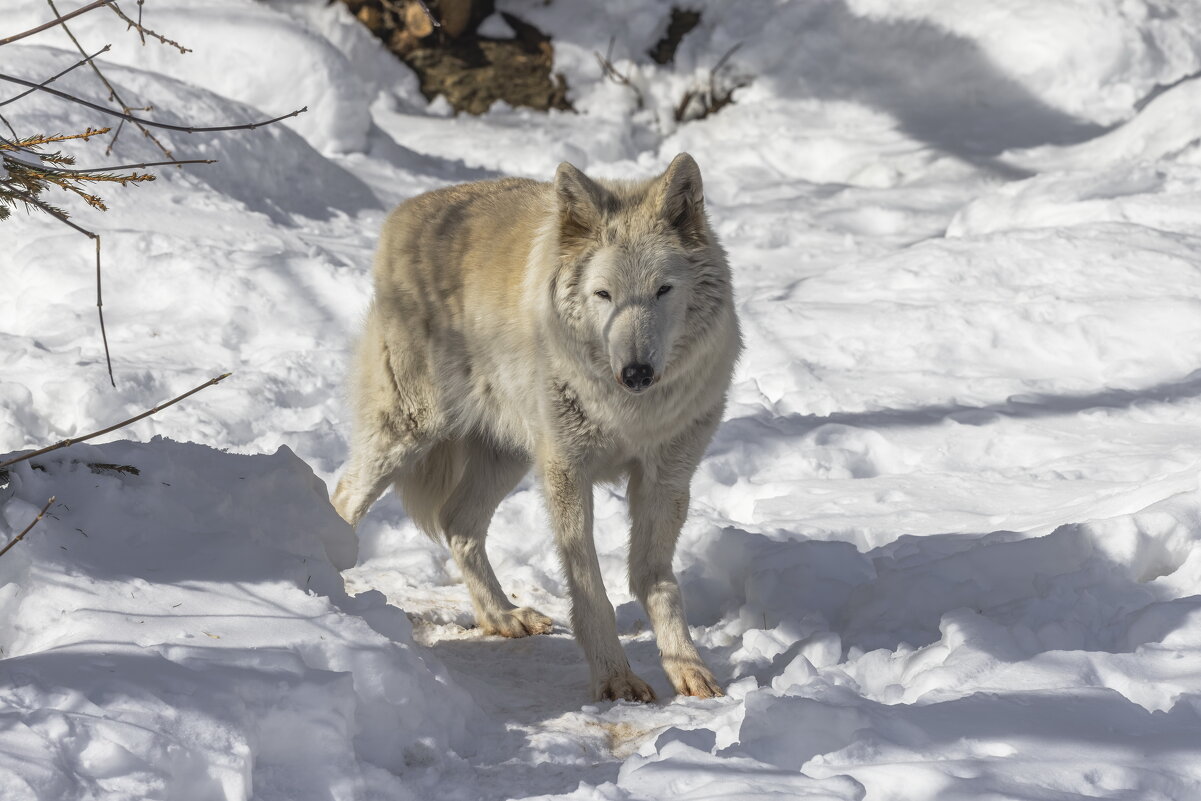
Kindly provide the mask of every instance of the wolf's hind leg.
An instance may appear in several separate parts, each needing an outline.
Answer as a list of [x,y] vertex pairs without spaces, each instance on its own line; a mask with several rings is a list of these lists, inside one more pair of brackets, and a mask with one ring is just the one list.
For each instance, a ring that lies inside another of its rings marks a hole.
[[333,505],[340,516],[355,528],[369,508],[392,483],[400,470],[417,459],[423,451],[417,441],[410,437],[393,437],[383,431],[362,432],[356,437],[348,467],[339,481],[332,498]]
[[485,540],[491,519],[498,505],[529,469],[529,462],[513,454],[501,452],[480,441],[469,443],[462,477],[442,508],[441,523],[451,550],[469,590],[478,626],[486,633],[512,637],[549,633],[553,625],[550,618],[529,607],[517,607],[508,600],[496,577],[485,550]]
[[[429,411],[434,408],[433,394],[425,380],[421,360],[406,348],[390,350],[385,341],[380,311],[374,304],[368,312],[363,334],[358,343],[352,378],[352,403],[355,418],[349,463],[332,497],[336,510],[351,526],[356,526],[368,509],[404,469],[412,466],[429,448],[438,424]],[[393,359],[393,351],[401,355]]]

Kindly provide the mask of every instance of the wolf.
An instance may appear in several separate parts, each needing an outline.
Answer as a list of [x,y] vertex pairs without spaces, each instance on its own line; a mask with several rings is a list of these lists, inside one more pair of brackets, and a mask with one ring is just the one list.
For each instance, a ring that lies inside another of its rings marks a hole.
[[388,486],[395,486],[410,517],[429,535],[446,540],[469,590],[477,624],[483,632],[517,638],[551,631],[552,619],[532,608],[514,606],[503,591],[485,553],[485,537],[495,509],[532,467],[539,478],[569,591],[573,632],[587,660],[594,699],[655,700],[651,687],[632,672],[618,638],[614,612],[603,583],[593,537],[593,484],[626,480],[630,515],[629,585],[648,613],[667,675],[676,692],[705,698],[723,693],[692,641],[671,560],[690,502],[690,481],[720,420],[741,344],[727,257],[706,218],[700,169],[691,156],[680,153],[659,177],[640,181],[594,180],[569,163],[560,163],[552,183],[512,178],[447,187],[412,198],[392,212],[384,225],[374,264],[374,293],[353,365],[350,394],[354,424],[349,461],[332,497],[337,510],[353,527]]

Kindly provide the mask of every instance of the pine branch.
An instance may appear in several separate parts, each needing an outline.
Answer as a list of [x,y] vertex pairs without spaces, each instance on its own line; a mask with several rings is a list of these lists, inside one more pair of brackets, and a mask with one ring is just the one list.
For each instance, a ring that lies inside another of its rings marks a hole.
[[97,239],[99,235],[80,226],[69,220],[67,213],[48,204],[38,199],[31,194],[16,189],[11,186],[11,182],[5,181],[0,181],[0,186],[8,186],[7,194],[26,204],[37,208],[77,231],[93,239]]
[[86,203],[94,208],[103,211],[107,211],[107,207],[98,196],[89,194],[79,187],[70,184],[67,180],[48,175],[44,180],[58,186],[66,191],[70,191],[80,197]]
[[0,150],[24,150],[42,145],[58,142],[83,139],[85,142],[93,136],[101,135],[108,132],[109,128],[94,129],[89,127],[82,133],[65,135],[61,134],[50,136],[37,136],[15,142],[0,139]]

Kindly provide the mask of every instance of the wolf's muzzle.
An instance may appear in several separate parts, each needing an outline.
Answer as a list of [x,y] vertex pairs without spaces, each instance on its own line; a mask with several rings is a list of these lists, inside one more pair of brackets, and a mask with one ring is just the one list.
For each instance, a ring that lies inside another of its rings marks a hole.
[[633,392],[640,392],[650,387],[654,382],[654,371],[650,364],[631,364],[623,368],[621,375],[621,381],[623,385]]

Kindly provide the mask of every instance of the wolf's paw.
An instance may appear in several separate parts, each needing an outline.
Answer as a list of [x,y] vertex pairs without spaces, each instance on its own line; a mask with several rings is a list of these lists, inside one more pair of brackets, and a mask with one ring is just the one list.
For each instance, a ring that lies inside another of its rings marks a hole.
[[674,688],[679,694],[703,698],[723,697],[724,693],[710,670],[700,661],[686,660],[674,661],[664,660],[664,668]]
[[550,633],[553,626],[552,619],[530,607],[521,607],[489,614],[486,618],[479,620],[479,626],[485,633],[512,638],[518,638],[533,635]]
[[623,673],[611,675],[599,681],[594,688],[594,696],[596,700],[623,700],[645,702],[650,702],[656,699],[655,693],[648,684],[628,670]]

